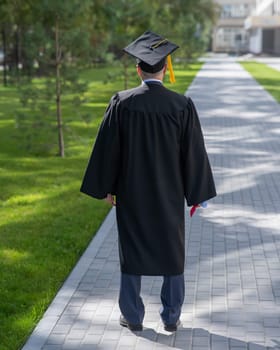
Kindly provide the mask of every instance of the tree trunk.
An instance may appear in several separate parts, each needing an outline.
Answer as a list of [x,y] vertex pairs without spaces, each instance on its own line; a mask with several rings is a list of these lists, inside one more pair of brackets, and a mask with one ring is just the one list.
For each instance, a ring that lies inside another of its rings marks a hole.
[[18,24],[17,27],[15,35],[15,41],[16,45],[15,49],[16,67],[16,74],[17,82],[19,85],[20,77],[20,60],[20,30]]
[[56,107],[57,121],[58,133],[59,155],[60,157],[64,157],[64,147],[63,126],[62,122],[61,103],[61,82],[60,75],[61,53],[61,49],[59,43],[59,24],[58,19],[56,20],[55,35],[56,59],[56,64],[55,62],[56,68]]
[[7,40],[5,27],[2,28],[2,33],[3,51],[3,85],[6,86],[8,85],[7,76],[7,57],[6,59],[7,53]]

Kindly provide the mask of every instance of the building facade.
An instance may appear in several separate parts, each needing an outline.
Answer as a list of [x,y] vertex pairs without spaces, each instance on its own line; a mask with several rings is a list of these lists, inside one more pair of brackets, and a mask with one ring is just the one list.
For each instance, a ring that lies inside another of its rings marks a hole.
[[280,0],[256,0],[256,6],[255,10],[245,21],[245,28],[249,34],[249,51],[255,54],[259,54],[263,53],[276,55],[280,55]]
[[216,0],[216,2],[220,7],[220,16],[216,25],[213,31],[212,42],[212,50],[215,52],[219,52],[240,53],[248,51],[249,43],[249,34],[244,27],[244,22],[247,17],[253,12],[255,8],[256,0]]
[[251,52],[255,54],[267,53],[268,54],[280,54],[280,0],[215,0],[219,4],[221,10],[219,19],[213,31],[212,50],[215,52],[223,52],[242,53]]

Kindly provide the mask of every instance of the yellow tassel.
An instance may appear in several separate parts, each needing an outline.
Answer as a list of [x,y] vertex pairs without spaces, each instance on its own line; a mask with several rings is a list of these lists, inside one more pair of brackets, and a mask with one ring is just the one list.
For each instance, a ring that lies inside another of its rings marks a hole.
[[175,81],[175,77],[172,65],[171,56],[172,55],[168,55],[167,58],[167,67],[169,71],[169,79],[171,83],[175,83],[176,79]]

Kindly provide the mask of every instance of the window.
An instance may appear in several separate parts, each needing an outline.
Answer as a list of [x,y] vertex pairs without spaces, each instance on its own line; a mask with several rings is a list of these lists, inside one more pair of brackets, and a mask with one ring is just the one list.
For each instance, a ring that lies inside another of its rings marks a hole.
[[241,28],[232,28],[228,27],[230,28],[219,28],[217,32],[217,46],[221,49],[223,48],[228,49],[235,50],[238,48],[242,48],[246,47],[248,40],[247,34],[245,30]]
[[235,4],[237,5],[225,4],[227,5],[223,5],[222,9],[221,18],[244,18],[248,16],[250,11],[250,8],[249,4]]

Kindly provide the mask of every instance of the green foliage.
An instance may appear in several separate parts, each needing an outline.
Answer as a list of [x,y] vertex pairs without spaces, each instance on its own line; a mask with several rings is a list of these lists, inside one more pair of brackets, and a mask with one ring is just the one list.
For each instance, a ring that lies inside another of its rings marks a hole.
[[253,61],[251,62],[247,61],[249,62],[240,62],[245,69],[277,100],[280,104],[280,72],[270,67],[265,64]]
[[30,74],[30,68],[34,68],[38,70],[40,75],[53,74],[55,63],[55,29],[56,23],[59,23],[61,55],[62,63],[80,63],[81,59],[88,62],[90,55],[90,49],[89,32],[86,25],[87,14],[89,10],[89,1],[80,2],[75,0],[71,0],[66,2],[48,1],[43,0],[35,3],[33,10],[33,22],[29,26],[29,30],[22,33],[25,62],[24,66]]
[[[20,147],[25,150],[29,155],[43,156],[56,154],[57,144],[57,134],[55,110],[54,108],[55,104],[55,81],[51,78],[39,78],[21,85],[19,88],[19,98],[21,106],[17,111],[15,115],[15,126],[17,131],[16,136],[20,143]],[[88,88],[88,82],[79,80],[79,72],[75,69],[67,69],[65,66],[63,70],[62,89],[62,100],[64,104],[72,105],[72,117],[67,119],[68,123],[74,121],[78,121],[82,120],[89,124],[91,117],[88,112],[83,112],[82,106],[88,102],[86,96]],[[70,134],[73,133],[70,125],[64,125],[64,127]]]
[[[94,200],[79,193],[82,178],[96,133],[111,95],[122,88],[122,80],[111,81],[104,85],[103,83],[109,67],[94,69],[87,69],[79,73],[80,82],[89,84],[89,88],[85,93],[86,102],[81,106],[82,113],[90,113],[91,120],[76,119],[72,103],[72,92],[64,90],[64,111],[66,123],[70,126],[73,134],[67,133],[68,157],[63,159],[52,157],[31,157],[23,147],[14,123],[15,109],[24,109],[19,100],[20,96],[16,87],[0,88],[0,181],[1,185],[0,198],[0,269],[1,273],[0,286],[0,350],[17,350],[21,347],[84,250],[101,223],[109,209],[105,202]],[[184,92],[200,67],[200,63],[184,67],[175,67],[177,82],[170,87],[179,92]],[[41,90],[43,84],[41,79],[32,80],[33,90]],[[30,95],[28,88],[24,99],[28,105],[37,103]],[[129,87],[135,86],[135,81],[130,80]],[[113,74],[118,69],[110,68]]]
[[51,86],[53,84],[48,84],[51,88],[39,88],[30,83],[21,87],[19,91],[19,97],[22,107],[15,114],[15,125],[17,132],[16,137],[21,148],[26,150],[27,153],[39,156],[47,155],[54,151],[56,144],[56,137],[54,121],[54,117],[52,117],[51,106],[48,101],[50,101],[49,97],[52,93],[53,90]]
[[[124,83],[123,88],[128,88],[130,76],[129,68],[130,64],[129,58],[122,53],[122,48],[145,30],[150,28],[175,41],[180,45],[179,56],[183,59],[191,59],[206,48],[209,38],[209,28],[215,17],[215,8],[213,0],[191,0],[187,2],[182,0],[156,0],[152,2],[145,0],[95,0],[85,0],[81,2],[77,0],[60,1],[54,0],[28,0],[23,2],[2,0],[0,4],[0,24],[2,43],[5,51],[4,84],[10,83],[16,83],[21,89],[23,103],[27,109],[19,111],[16,118],[18,130],[25,136],[22,147],[37,155],[42,154],[54,154],[55,127],[53,115],[56,108],[59,156],[64,156],[64,145],[63,104],[61,108],[61,93],[71,85],[76,88],[76,92],[84,94],[84,88],[73,83],[73,79],[67,79],[67,70],[91,65],[91,63],[110,62],[117,58],[122,65],[121,75]],[[48,79],[39,91],[33,91],[32,79],[39,76]],[[84,97],[76,94],[73,98],[75,109],[85,101]],[[26,76],[30,81],[29,87],[22,88]],[[90,121],[90,116],[86,114],[78,116],[86,121]],[[110,78],[111,71],[106,80]],[[33,97],[33,101],[27,101]],[[114,79],[119,78],[114,75]]]
[[[186,1],[182,0],[154,0],[153,2],[147,1],[149,5],[152,26],[153,30],[174,41],[181,47],[175,54],[183,58],[191,58],[203,52],[208,46],[210,38],[211,27],[217,18],[218,10],[217,6],[213,0],[190,0]],[[159,18],[164,20],[158,20]]]
[[[62,54],[65,63],[76,63],[85,65],[91,63],[110,62],[115,58],[119,59],[123,55],[122,48],[144,31],[148,29],[156,31],[181,45],[178,54],[182,57],[191,57],[196,53],[202,51],[208,44],[211,25],[215,20],[217,13],[217,6],[213,0],[156,0],[152,1],[146,0],[86,0],[82,1],[76,0],[61,1],[53,0],[41,0],[13,1],[1,0],[0,5],[0,31],[5,30],[9,50],[8,54],[12,68],[19,63],[24,67],[20,72],[34,77],[34,74],[47,75],[53,74],[54,58],[54,31],[56,22],[59,23]],[[17,74],[21,73],[15,68]]]
[[140,34],[146,30],[150,25],[149,7],[143,5],[143,0],[135,0],[131,1],[123,0],[116,1],[112,0],[107,0],[108,12],[109,17],[108,25],[111,36],[110,41],[111,48],[116,52],[118,59],[122,54],[122,48],[126,46],[129,42],[133,40]]

